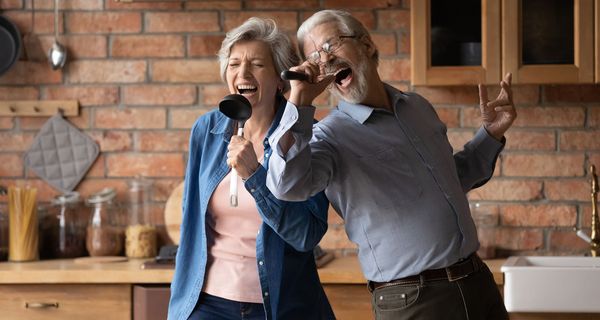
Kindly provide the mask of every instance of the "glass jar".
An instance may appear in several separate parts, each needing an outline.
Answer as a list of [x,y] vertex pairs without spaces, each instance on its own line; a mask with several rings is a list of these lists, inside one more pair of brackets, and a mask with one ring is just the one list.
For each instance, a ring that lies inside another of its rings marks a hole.
[[498,214],[493,210],[493,206],[485,206],[477,202],[470,204],[471,214],[477,229],[477,233],[480,245],[480,246],[477,252],[482,259],[492,259],[496,257],[496,232],[498,224]]
[[119,222],[120,211],[114,200],[116,193],[113,188],[106,188],[92,195],[87,200],[87,204],[91,209],[90,219],[87,228],[86,247],[90,256],[113,256],[120,255],[123,250],[123,234],[121,225]]
[[41,244],[42,248],[40,253],[43,258],[72,258],[86,256],[86,229],[87,221],[81,199],[78,192],[68,192],[53,199],[44,216],[40,218]]
[[8,215],[6,206],[4,204],[0,204],[0,261],[6,261],[8,258],[8,248],[9,232]]
[[157,236],[156,228],[151,219],[151,214],[150,199],[152,187],[151,181],[144,179],[136,179],[129,182],[129,186],[127,203],[128,223],[125,234],[126,241],[125,246],[126,256],[132,258],[146,258],[155,257],[157,252]]

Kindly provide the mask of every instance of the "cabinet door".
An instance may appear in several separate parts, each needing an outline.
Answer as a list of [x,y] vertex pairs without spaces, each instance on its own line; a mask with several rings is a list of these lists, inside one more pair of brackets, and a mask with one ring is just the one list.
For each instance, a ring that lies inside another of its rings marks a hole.
[[412,85],[463,85],[483,83],[498,83],[501,77],[500,56],[500,0],[473,0],[469,3],[440,0],[411,0],[411,41]]
[[590,83],[594,81],[593,57],[594,35],[594,25],[593,0],[502,0],[502,39],[503,73],[512,72],[514,83],[532,83],[536,84],[559,83]]

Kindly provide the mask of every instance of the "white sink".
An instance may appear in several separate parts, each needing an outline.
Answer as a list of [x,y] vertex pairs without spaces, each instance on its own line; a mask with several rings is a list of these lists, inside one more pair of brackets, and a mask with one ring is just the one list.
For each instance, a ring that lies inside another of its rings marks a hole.
[[580,257],[570,256],[548,257],[520,256],[522,257],[510,257],[500,269],[504,274],[504,299],[506,307],[509,312],[558,312],[595,313],[600,312],[600,257]]

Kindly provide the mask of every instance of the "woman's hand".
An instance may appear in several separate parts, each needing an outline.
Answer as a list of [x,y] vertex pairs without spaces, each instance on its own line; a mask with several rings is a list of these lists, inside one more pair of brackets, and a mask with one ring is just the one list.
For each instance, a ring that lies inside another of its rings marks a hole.
[[288,101],[299,107],[302,106],[308,106],[312,105],[313,100],[325,90],[329,84],[331,84],[335,79],[335,75],[322,75],[320,71],[320,67],[316,64],[306,61],[300,65],[290,68],[291,71],[301,72],[307,74],[309,79],[308,81],[292,80],[290,82],[291,87],[290,96]]
[[481,84],[479,86],[480,108],[484,127],[488,132],[491,135],[500,141],[517,116],[513,101],[511,86],[512,73],[507,73],[504,79],[500,82],[501,90],[496,100],[488,101],[487,92],[485,86]]
[[232,136],[229,146],[228,145],[227,162],[228,166],[234,168],[242,179],[247,179],[255,172],[259,165],[255,151],[252,143],[240,136]]

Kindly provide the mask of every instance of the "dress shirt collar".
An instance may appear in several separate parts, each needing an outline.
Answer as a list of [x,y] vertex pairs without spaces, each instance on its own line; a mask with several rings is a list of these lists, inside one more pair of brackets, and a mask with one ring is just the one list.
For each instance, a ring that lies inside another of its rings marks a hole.
[[[342,100],[340,100],[338,104],[338,109],[343,112],[347,114],[351,117],[357,121],[362,124],[368,119],[375,110],[384,110],[378,108],[378,109],[365,105],[359,104],[355,104]],[[389,85],[384,83],[385,90],[390,98],[391,104],[392,106],[396,106],[399,100],[405,98],[405,94],[401,91]]]

